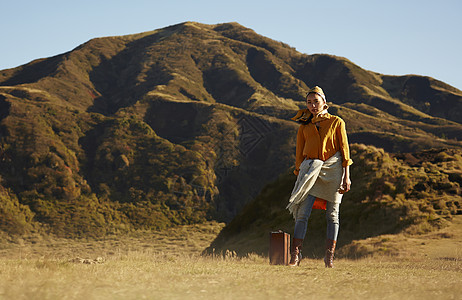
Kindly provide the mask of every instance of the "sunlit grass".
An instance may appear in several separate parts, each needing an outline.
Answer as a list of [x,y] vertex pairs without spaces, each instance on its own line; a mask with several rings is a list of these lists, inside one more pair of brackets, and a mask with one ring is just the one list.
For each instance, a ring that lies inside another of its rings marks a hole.
[[[300,267],[274,266],[269,264],[267,257],[252,254],[242,257],[215,255],[202,256],[201,251],[216,235],[224,224],[212,223],[184,226],[162,232],[136,232],[129,235],[89,241],[80,241],[39,237],[13,241],[4,244],[0,253],[0,299],[201,299],[291,299],[295,297],[305,299],[335,299],[339,298],[358,299],[456,299],[461,293],[462,256],[460,251],[449,257],[413,255],[405,255],[397,257],[379,256],[356,260],[336,259],[334,269],[325,269],[321,259],[304,259]],[[80,262],[77,257],[87,258],[92,260],[101,257],[99,263],[87,264]]]
[[0,296],[6,299],[134,299],[206,298],[217,299],[283,298],[301,297],[310,299],[331,298],[396,299],[427,299],[435,297],[439,299],[455,299],[462,291],[461,280],[461,260],[448,261],[393,261],[386,259],[365,259],[357,261],[337,260],[335,269],[325,269],[321,260],[304,260],[301,266],[297,268],[269,265],[266,258],[256,256],[240,259],[228,259],[197,256],[183,253],[163,254],[150,251],[134,251],[118,256],[114,256],[103,263],[90,265],[73,263],[60,259],[4,260],[0,261]]

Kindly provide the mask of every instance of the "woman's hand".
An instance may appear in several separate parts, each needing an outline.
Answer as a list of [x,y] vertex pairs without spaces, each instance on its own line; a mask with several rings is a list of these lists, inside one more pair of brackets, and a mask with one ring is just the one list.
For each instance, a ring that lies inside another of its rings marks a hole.
[[349,191],[351,187],[351,182],[349,172],[349,166],[343,168],[343,173],[342,182],[340,187],[338,191],[341,194],[343,194]]
[[342,181],[341,188],[340,186],[339,193],[342,194],[343,194],[349,191],[351,186],[351,180],[347,177],[345,176]]

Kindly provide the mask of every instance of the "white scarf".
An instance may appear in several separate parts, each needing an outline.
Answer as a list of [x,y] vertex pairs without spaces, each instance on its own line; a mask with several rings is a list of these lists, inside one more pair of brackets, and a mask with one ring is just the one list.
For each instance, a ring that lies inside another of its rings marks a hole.
[[299,206],[307,197],[309,195],[329,201],[329,202],[340,203],[343,195],[337,191],[340,187],[343,173],[342,160],[342,156],[340,152],[337,153],[325,161],[317,159],[312,159],[304,160],[300,166],[299,174],[291,195],[287,208],[295,217]]

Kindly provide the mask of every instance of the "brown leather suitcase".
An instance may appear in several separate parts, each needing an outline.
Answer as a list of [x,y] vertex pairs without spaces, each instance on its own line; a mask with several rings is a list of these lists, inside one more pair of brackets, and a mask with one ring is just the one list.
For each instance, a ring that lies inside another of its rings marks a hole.
[[274,232],[270,232],[270,239],[269,256],[270,264],[275,265],[288,265],[290,258],[290,234],[284,232],[280,230]]

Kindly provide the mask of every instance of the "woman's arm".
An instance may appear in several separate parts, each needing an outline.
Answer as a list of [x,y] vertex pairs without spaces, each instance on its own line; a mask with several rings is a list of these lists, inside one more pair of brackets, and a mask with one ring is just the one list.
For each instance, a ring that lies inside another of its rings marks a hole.
[[350,157],[350,153],[347,135],[346,131],[345,122],[342,120],[340,120],[340,124],[337,128],[337,136],[339,143],[340,149],[339,149],[342,155],[343,159],[342,166],[345,167],[351,165],[353,162]]
[[339,193],[343,194],[349,191],[351,187],[350,172],[349,167],[353,162],[350,157],[350,153],[349,149],[348,140],[346,132],[345,124],[342,119],[339,128],[339,133],[338,131],[340,145],[341,149],[340,150],[342,154],[343,158],[342,167],[343,165],[343,173],[341,186],[339,190]]

